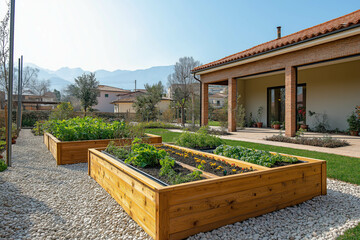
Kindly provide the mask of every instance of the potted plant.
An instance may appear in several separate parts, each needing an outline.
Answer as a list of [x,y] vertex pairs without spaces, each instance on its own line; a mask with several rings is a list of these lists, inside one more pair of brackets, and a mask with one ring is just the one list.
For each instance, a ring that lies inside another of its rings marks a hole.
[[360,127],[360,119],[356,116],[354,112],[348,117],[347,121],[349,125],[349,131],[351,136],[358,136]]
[[298,121],[301,129],[307,130],[308,129],[308,125],[306,125],[306,111],[305,107],[302,107],[302,106],[298,108]]
[[261,121],[263,112],[263,108],[261,105],[258,109],[257,114],[257,119],[256,124],[258,128],[262,128],[263,124]]
[[280,129],[280,122],[278,121],[273,121],[272,123],[272,127],[275,129]]

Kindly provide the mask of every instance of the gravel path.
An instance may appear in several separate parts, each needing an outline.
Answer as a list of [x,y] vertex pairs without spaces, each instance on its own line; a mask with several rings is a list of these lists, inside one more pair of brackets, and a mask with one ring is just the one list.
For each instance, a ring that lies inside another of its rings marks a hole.
[[[42,142],[42,137],[34,137],[29,130],[22,130],[21,136],[13,147],[13,166],[4,172],[0,173],[0,239],[151,239],[94,180],[87,175],[87,164],[80,164],[61,166],[56,166],[55,161]],[[302,204],[238,223],[220,228],[207,233],[200,233],[188,239],[334,239],[348,228],[355,227],[360,220],[360,186],[345,183],[328,179],[328,195],[317,197]]]

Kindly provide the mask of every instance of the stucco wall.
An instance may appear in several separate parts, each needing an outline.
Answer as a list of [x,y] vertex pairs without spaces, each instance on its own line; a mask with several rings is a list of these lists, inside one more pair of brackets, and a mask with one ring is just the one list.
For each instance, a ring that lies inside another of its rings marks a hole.
[[[130,113],[136,113],[133,107],[132,108],[133,103],[118,103],[118,112],[123,113],[129,112]],[[160,109],[160,112],[163,112],[169,108],[170,102],[169,100],[163,100],[159,103],[158,103],[156,107]],[[114,106],[113,104],[110,105]]]
[[[298,84],[306,83],[306,91],[307,123],[313,128],[316,121],[308,116],[308,110],[320,113],[326,113],[328,117],[329,128],[332,129],[338,128],[345,131],[348,127],[346,120],[356,105],[360,105],[360,73],[359,68],[360,64],[360,60],[348,62],[301,70],[298,71]],[[259,106],[263,106],[264,110],[262,120],[267,126],[267,87],[284,86],[284,73],[270,76],[237,81],[244,81],[243,87],[245,91],[245,102],[247,117],[251,111],[255,119],[257,111]],[[238,94],[241,90],[238,83]]]
[[[349,62],[303,70],[299,70],[298,75],[298,83],[306,83],[307,89],[307,110],[313,111],[319,113],[326,113],[328,117],[328,122],[331,129],[339,128],[341,130],[346,130],[348,126],[346,119],[351,113],[356,105],[360,105],[360,60]],[[307,111],[308,125],[313,126],[315,122],[314,118],[310,118]]]
[[267,127],[267,88],[270,87],[283,86],[285,82],[285,74],[280,74],[269,76],[259,78],[255,78],[243,80],[237,80],[240,81],[244,81],[242,84],[238,82],[238,94],[242,92],[241,90],[241,86],[245,87],[244,88],[243,94],[245,98],[245,104],[246,114],[248,118],[251,111],[254,121],[257,116],[258,109],[261,105],[263,108],[263,112],[261,120]]
[[[111,105],[111,102],[116,100],[117,98],[117,96],[115,96],[121,92],[102,91],[100,91],[100,97],[97,98],[98,102],[99,103],[92,108],[99,110],[101,112],[114,112],[114,107],[112,103]],[[105,94],[108,94],[108,97],[105,97]]]

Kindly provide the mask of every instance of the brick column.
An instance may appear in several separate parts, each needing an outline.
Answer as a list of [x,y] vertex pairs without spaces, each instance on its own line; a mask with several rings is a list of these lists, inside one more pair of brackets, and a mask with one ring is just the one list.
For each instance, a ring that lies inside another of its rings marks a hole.
[[208,125],[208,84],[206,83],[201,83],[202,85],[202,98],[201,100],[202,108],[201,112],[202,126]]
[[229,78],[228,81],[228,132],[236,132],[236,108],[237,88],[236,84],[237,80],[233,78]]
[[295,136],[296,132],[296,92],[297,78],[296,80],[297,74],[297,70],[296,68],[291,66],[287,66],[285,69],[285,135],[289,137],[291,137]]

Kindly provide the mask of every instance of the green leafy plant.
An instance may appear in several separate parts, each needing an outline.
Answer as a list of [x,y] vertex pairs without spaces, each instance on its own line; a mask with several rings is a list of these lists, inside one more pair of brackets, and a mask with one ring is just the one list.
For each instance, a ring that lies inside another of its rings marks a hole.
[[360,118],[359,120],[355,113],[356,112],[352,112],[352,113],[347,119],[347,120],[349,127],[349,131],[359,131],[360,129]]
[[62,141],[92,140],[97,139],[104,139],[127,138],[142,137],[144,136],[144,132],[141,127],[131,126],[122,121],[120,122],[116,121],[109,123],[100,118],[85,117],[83,118],[76,117],[71,119],[63,120],[49,120],[46,124],[46,130],[57,138]]
[[214,148],[224,143],[223,140],[218,137],[209,134],[208,131],[208,127],[203,126],[195,133],[191,133],[187,131],[183,132],[177,140],[175,144],[185,147],[199,149]]
[[0,172],[1,172],[7,169],[7,166],[5,162],[1,159],[0,160]]
[[131,148],[131,152],[128,157],[125,161],[125,163],[144,168],[147,167],[154,167],[158,165],[160,160],[166,157],[167,153],[163,150],[157,150],[153,145],[147,144],[142,142],[141,139],[136,138],[133,142]]
[[74,109],[70,102],[63,102],[57,106],[56,109],[51,112],[49,119],[51,120],[55,119],[56,120],[62,120],[72,118],[74,115]]
[[111,154],[120,159],[127,159],[130,153],[130,147],[120,147],[116,146],[114,141],[110,141],[110,142],[107,147],[105,151]]
[[284,156],[277,154],[271,154],[270,152],[252,149],[239,146],[233,146],[221,145],[215,149],[214,153],[223,156],[233,158],[252,163],[260,165],[267,167],[272,167],[277,164],[285,162],[286,163],[294,163],[298,162],[298,159],[293,157]]

